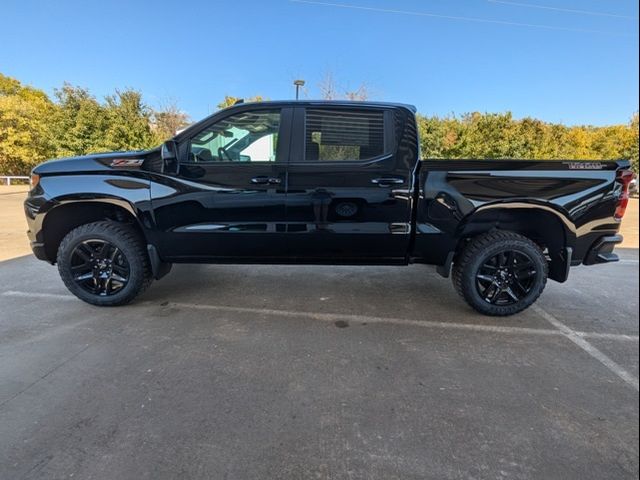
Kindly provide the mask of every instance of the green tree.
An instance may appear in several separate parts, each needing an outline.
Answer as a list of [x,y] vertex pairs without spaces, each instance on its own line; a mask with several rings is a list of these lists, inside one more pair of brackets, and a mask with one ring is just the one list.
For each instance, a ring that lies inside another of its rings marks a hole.
[[115,94],[106,97],[106,103],[105,107],[108,120],[108,125],[104,137],[106,147],[110,150],[134,150],[150,148],[157,145],[159,141],[151,129],[151,122],[152,110],[143,102],[141,93],[131,89],[117,90]]
[[431,117],[425,117],[417,114],[417,120],[418,130],[421,141],[421,154],[426,158],[445,158],[445,136],[446,134],[444,122],[435,116]]
[[548,127],[545,123],[535,119],[529,118],[525,118],[520,121],[514,123],[513,130],[512,145],[510,149],[514,158],[523,158],[540,159],[553,154],[549,149],[550,145],[549,138],[549,131]]
[[74,156],[109,150],[109,146],[105,140],[105,134],[109,125],[109,119],[105,107],[98,102],[86,89],[65,83],[60,89],[55,90],[55,95],[57,102],[57,107],[52,119],[52,130],[57,156]]
[[49,120],[55,108],[44,92],[30,87],[21,85],[17,80],[0,74],[0,173],[11,175],[27,175],[32,167],[48,158],[54,156],[55,152],[49,128]]
[[514,120],[510,112],[502,114],[473,112],[458,117],[452,116],[442,118],[417,116],[418,125],[421,141],[422,157],[427,158],[519,158],[542,159],[612,159],[625,158],[631,160],[634,170],[638,170],[638,114],[634,115],[628,125],[616,125],[603,127],[583,126],[567,127],[563,125],[543,122],[532,118]]
[[512,158],[517,156],[514,147],[516,139],[517,133],[511,112],[503,114],[483,114],[476,112],[463,116],[463,123],[466,127],[466,133],[469,137],[467,145],[467,156],[475,158]]
[[152,110],[151,121],[151,127],[152,131],[159,143],[164,141],[172,137],[181,129],[189,125],[190,121],[188,115],[180,110],[174,101],[165,104],[157,110]]
[[630,160],[634,171],[637,175],[639,172],[639,116],[637,111],[631,118],[628,127],[628,132],[626,136],[626,142],[624,148],[623,157]]
[[234,105],[240,100],[244,100],[244,102],[261,102],[265,100],[261,95],[258,95],[246,98],[230,96],[225,94],[224,100],[217,104],[218,109],[222,109],[227,108]]

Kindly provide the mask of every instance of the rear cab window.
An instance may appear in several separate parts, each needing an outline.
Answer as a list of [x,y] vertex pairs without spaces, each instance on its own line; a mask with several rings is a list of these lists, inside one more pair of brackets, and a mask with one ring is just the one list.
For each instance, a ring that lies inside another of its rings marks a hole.
[[366,108],[316,108],[310,107],[305,110],[304,147],[304,161],[309,162],[363,162],[370,161],[390,153],[392,143],[388,126],[391,112],[382,109]]

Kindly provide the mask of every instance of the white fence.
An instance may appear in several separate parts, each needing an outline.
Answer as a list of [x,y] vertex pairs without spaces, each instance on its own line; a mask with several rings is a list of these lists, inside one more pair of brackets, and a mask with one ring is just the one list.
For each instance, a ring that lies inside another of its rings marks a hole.
[[20,180],[25,181],[23,180],[29,181],[29,176],[0,176],[0,180],[2,180],[7,186],[11,185],[11,182],[16,180]]

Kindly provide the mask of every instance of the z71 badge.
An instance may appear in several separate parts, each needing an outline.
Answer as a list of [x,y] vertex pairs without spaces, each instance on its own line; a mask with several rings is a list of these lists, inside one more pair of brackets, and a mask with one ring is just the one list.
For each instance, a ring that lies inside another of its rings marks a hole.
[[569,169],[584,170],[600,170],[604,168],[604,165],[600,162],[595,162],[582,161],[578,162],[562,162],[567,164]]
[[139,167],[143,164],[144,160],[145,159],[133,159],[121,158],[119,159],[113,159],[111,163],[111,167]]

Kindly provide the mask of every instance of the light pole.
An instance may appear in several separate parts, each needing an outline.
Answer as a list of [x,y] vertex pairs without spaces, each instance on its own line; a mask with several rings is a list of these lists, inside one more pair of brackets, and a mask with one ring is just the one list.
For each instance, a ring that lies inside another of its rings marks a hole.
[[298,80],[294,80],[293,84],[294,84],[296,88],[296,92],[295,99],[298,100],[299,98],[299,89],[300,87],[305,85],[305,81],[301,79],[296,79]]

